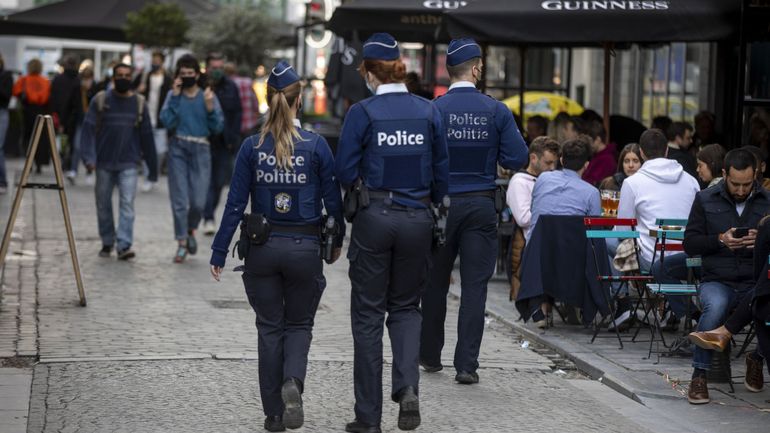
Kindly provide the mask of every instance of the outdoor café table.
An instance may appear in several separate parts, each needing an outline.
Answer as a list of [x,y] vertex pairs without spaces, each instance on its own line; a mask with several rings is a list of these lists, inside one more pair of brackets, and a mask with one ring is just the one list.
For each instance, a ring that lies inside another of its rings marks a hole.
[[[521,288],[516,303],[516,308],[523,317],[529,318],[530,314],[539,303],[544,295],[582,309],[584,325],[589,325],[598,310],[604,315],[610,314],[602,290],[609,291],[608,285],[602,285],[597,279],[597,270],[590,244],[585,235],[584,216],[543,215],[538,220],[530,240],[527,244],[522,257]],[[604,239],[596,239],[595,244],[601,273],[609,276],[609,262]]]

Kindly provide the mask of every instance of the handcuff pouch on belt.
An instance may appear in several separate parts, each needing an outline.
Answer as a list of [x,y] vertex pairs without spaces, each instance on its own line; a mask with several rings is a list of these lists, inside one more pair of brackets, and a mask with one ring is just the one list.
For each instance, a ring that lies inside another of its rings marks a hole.
[[359,210],[368,207],[370,203],[369,192],[367,187],[364,183],[362,179],[358,179],[345,194],[343,205],[345,221],[352,222],[355,216]]
[[270,224],[264,214],[244,214],[243,218],[240,224],[240,234],[239,239],[236,244],[236,249],[239,259],[243,260],[248,256],[249,250],[251,245],[261,245],[267,242],[271,229]]

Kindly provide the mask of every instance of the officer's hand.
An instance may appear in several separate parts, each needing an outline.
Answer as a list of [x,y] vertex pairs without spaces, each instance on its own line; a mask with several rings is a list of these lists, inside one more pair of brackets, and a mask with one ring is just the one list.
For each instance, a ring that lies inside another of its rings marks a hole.
[[328,264],[332,264],[338,260],[341,255],[342,248],[335,248],[333,251],[331,262]]
[[215,95],[211,87],[207,87],[205,91],[204,92],[204,99],[206,107],[207,112],[212,112],[214,109],[214,95]]
[[172,95],[176,96],[180,95],[182,86],[182,81],[181,77],[176,77],[173,83],[172,91]]
[[216,281],[218,282],[220,281],[220,277],[223,270],[223,268],[218,266],[212,265],[211,264],[210,270],[211,274]]

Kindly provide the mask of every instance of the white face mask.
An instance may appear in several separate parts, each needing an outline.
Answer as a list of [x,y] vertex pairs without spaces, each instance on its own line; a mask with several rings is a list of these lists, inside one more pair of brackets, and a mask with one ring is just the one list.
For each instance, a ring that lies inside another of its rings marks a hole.
[[374,95],[376,95],[376,88],[372,85],[368,79],[368,73],[366,78],[365,79],[365,83],[368,90]]

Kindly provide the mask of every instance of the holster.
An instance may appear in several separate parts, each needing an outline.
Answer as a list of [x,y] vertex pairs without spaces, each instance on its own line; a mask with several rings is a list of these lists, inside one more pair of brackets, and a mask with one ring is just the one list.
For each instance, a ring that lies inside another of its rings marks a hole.
[[270,232],[270,225],[263,214],[244,214],[243,218],[240,224],[240,232],[239,239],[236,243],[233,254],[237,253],[239,260],[245,260],[249,253],[250,245],[262,245],[268,240]]
[[494,205],[496,213],[500,214],[504,210],[506,206],[506,191],[505,187],[501,186],[496,186],[494,194]]
[[359,210],[368,207],[370,203],[370,201],[368,189],[361,179],[358,179],[346,193],[344,197],[343,206],[345,221],[352,222]]

